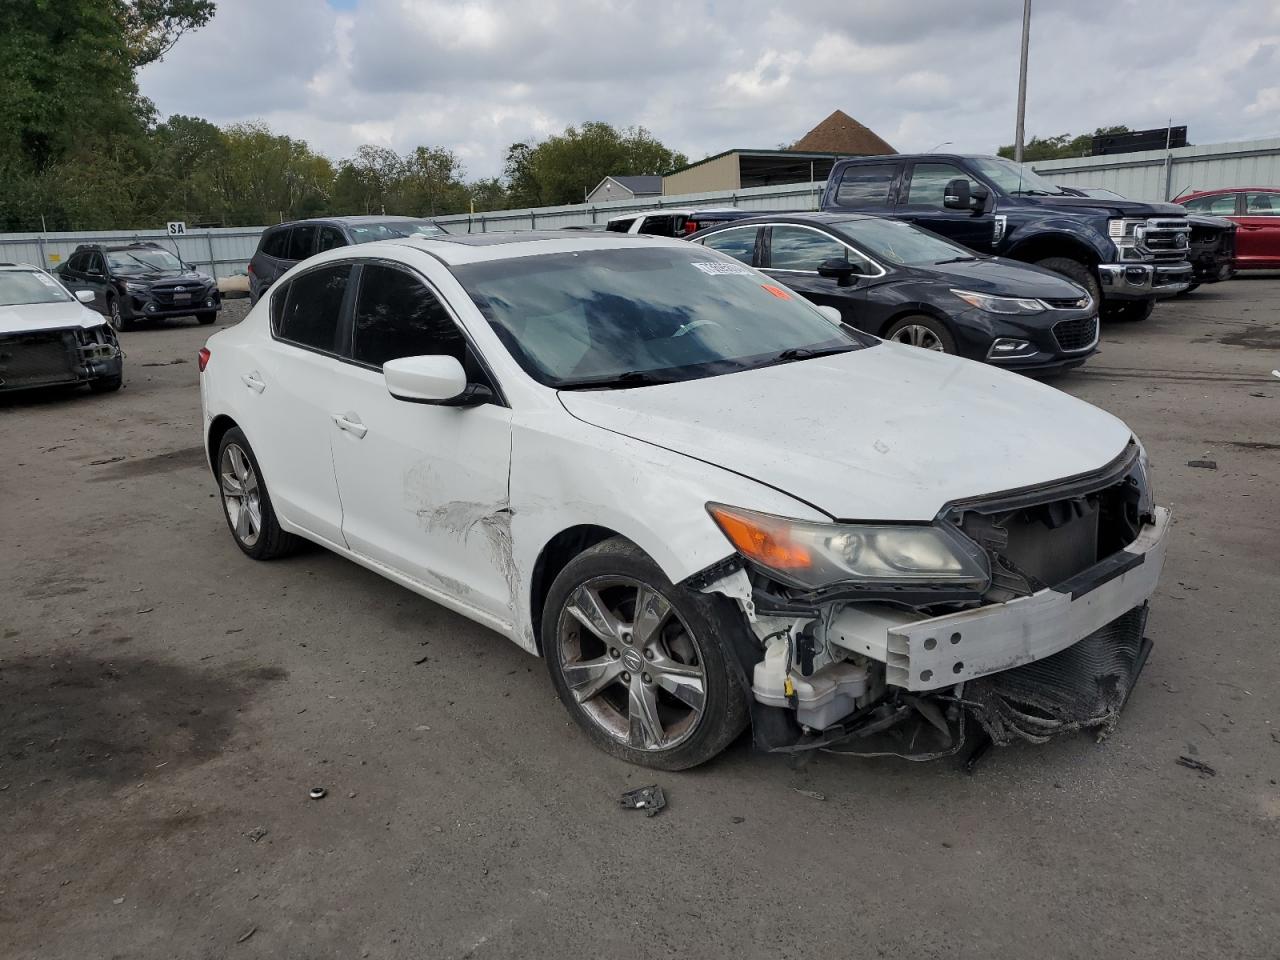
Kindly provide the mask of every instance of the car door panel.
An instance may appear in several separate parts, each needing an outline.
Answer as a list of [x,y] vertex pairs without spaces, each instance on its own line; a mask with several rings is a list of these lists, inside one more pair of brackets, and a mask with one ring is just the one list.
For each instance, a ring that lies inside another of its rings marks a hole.
[[843,322],[860,329],[866,329],[865,303],[867,286],[871,281],[870,276],[855,276],[843,287],[837,279],[822,276],[817,273],[817,265],[824,260],[837,258],[842,254],[847,258],[852,257],[865,265],[856,252],[825,232],[807,226],[774,224],[768,227],[762,242],[762,261],[765,272],[815,304],[833,307],[840,311]]
[[509,623],[516,581],[511,559],[509,492],[511,410],[493,403],[462,407],[409,402],[391,396],[380,368],[384,360],[433,352],[453,354],[471,350],[451,313],[420,276],[390,265],[367,263],[362,267],[361,290],[354,315],[352,361],[344,364],[328,390],[335,466],[343,505],[343,534],[352,551]]
[[944,186],[954,178],[969,180],[971,190],[982,185],[971,174],[952,163],[944,162],[921,162],[910,164],[900,189],[896,216],[982,253],[993,253],[995,221],[993,212],[949,209],[943,205]]
[[1238,225],[1237,238],[1237,257],[1241,266],[1255,268],[1280,267],[1280,193],[1246,191],[1243,195],[1244,202],[1241,214],[1234,218]]

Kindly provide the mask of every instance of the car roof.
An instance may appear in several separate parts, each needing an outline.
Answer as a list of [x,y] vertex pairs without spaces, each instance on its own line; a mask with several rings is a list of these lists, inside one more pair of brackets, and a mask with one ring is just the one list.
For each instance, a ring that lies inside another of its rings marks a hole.
[[436,237],[399,238],[362,245],[358,248],[338,248],[353,251],[358,256],[368,256],[379,249],[410,248],[424,251],[448,266],[551,254],[664,245],[680,249],[689,249],[686,241],[645,235],[632,235],[620,233],[571,231],[540,231],[504,232],[444,235]]
[[1218,188],[1208,190],[1198,191],[1186,194],[1171,202],[1180,203],[1190,199],[1206,196],[1223,195],[1244,192],[1280,193],[1280,187],[1250,186],[1242,186],[1238,187]]
[[707,232],[724,229],[767,223],[784,223],[833,225],[852,221],[878,219],[872,215],[853,212],[835,212],[798,211],[794,212],[761,215],[728,222],[707,228]]
[[34,265],[24,263],[6,262],[0,262],[0,270],[10,272],[15,272],[19,271],[26,272],[34,271],[39,272],[46,272]]
[[301,225],[345,224],[356,225],[363,223],[428,222],[435,222],[435,218],[430,216],[423,216],[419,217],[400,215],[346,215],[300,219],[292,221],[287,221],[268,227],[269,231]]
[[670,208],[657,208],[618,215],[610,218],[608,222],[612,222],[625,219],[634,219],[641,216],[658,215],[682,215],[686,216],[699,215],[705,216],[719,214],[742,213],[744,208],[728,207],[674,207]]

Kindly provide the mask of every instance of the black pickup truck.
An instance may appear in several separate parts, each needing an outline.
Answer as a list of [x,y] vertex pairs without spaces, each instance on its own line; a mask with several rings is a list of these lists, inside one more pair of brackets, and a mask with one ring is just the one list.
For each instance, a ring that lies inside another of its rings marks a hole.
[[837,162],[830,173],[822,201],[823,212],[856,211],[901,219],[949,238],[983,254],[1000,256],[1035,264],[1068,277],[1091,291],[1103,319],[1143,319],[1151,313],[1155,300],[1182,292],[1192,283],[1192,267],[1188,260],[1189,226],[1185,210],[1179,205],[1073,196],[1025,166],[1001,158],[986,156],[930,154],[854,158]]

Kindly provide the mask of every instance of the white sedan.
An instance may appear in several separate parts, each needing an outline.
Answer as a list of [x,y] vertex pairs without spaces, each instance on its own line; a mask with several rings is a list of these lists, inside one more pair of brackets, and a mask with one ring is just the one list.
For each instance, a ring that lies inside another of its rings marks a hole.
[[1168,512],[1153,505],[1143,449],[1119,419],[1045,385],[950,356],[879,341],[841,325],[769,277],[712,251],[669,239],[564,232],[454,236],[381,242],[319,254],[287,272],[242,323],[212,336],[200,357],[204,438],[234,542],[250,557],[267,561],[309,539],[497,631],[546,660],[553,684],[575,720],[602,749],[642,765],[678,770],[712,758],[752,723],[757,743],[774,750],[831,749],[927,756],[958,751],[965,741],[1000,743],[1113,724],[1146,658],[1145,613],[1163,561]]

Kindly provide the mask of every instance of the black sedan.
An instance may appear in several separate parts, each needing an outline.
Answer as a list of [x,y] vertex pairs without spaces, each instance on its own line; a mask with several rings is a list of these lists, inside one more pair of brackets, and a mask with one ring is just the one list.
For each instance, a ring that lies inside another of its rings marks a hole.
[[700,231],[689,238],[765,271],[815,303],[838,308],[845,323],[880,337],[1027,372],[1050,373],[1077,366],[1096,351],[1099,331],[1097,306],[1083,288],[1057,274],[1019,262],[979,256],[936,235],[898,221],[853,214],[801,213],[752,218]]

